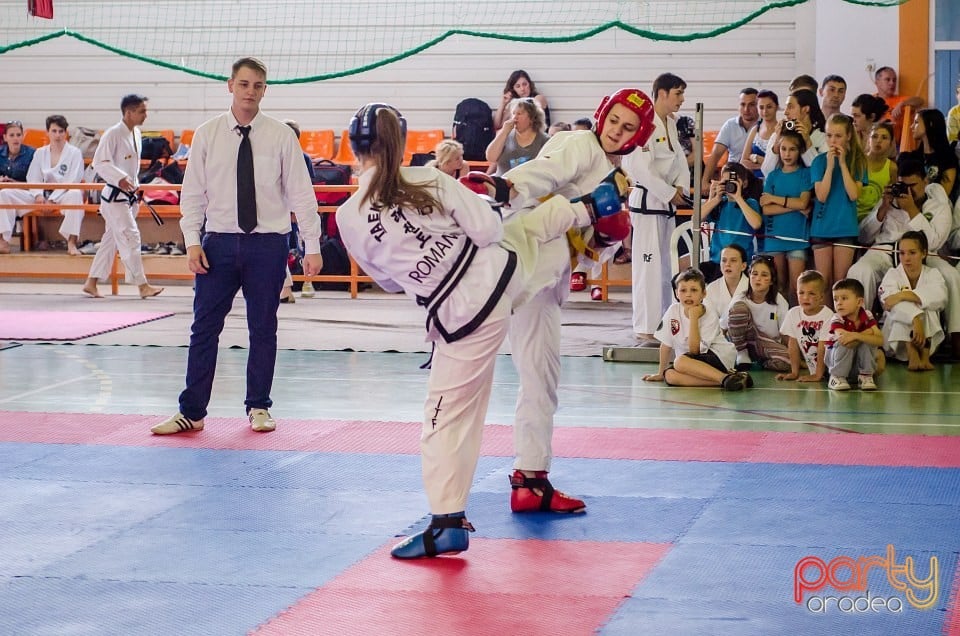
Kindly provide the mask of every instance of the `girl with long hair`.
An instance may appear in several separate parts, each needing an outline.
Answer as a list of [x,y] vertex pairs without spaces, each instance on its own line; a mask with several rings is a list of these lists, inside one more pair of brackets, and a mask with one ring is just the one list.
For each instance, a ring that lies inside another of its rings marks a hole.
[[867,164],[867,175],[868,181],[862,190],[857,202],[857,210],[858,222],[867,217],[880,201],[887,186],[897,181],[897,165],[890,157],[895,147],[893,138],[894,128],[892,122],[885,121],[874,124],[869,133],[868,142],[865,148]]
[[546,128],[549,128],[551,123],[549,106],[546,97],[539,93],[534,82],[525,70],[519,69],[512,72],[505,83],[501,100],[493,114],[494,128],[499,130],[510,115],[509,107],[512,101],[523,98],[533,98],[544,112]]
[[778,291],[778,279],[772,256],[758,255],[752,259],[749,270],[749,282],[746,291],[735,295],[720,325],[727,330],[727,336],[737,350],[737,371],[748,371],[753,362],[758,362],[765,369],[783,372],[790,370],[791,366],[788,348],[784,344],[780,331],[789,309],[787,301]]
[[945,117],[941,112],[933,107],[918,111],[911,126],[911,131],[919,146],[914,151],[901,153],[901,158],[909,157],[919,159],[925,166],[928,183],[937,183],[942,186],[952,202],[956,202],[960,182],[957,178],[958,159],[947,137]]
[[856,203],[863,187],[867,182],[867,161],[850,117],[839,113],[831,116],[827,126],[828,151],[814,159],[811,171],[816,200],[811,220],[810,235],[814,256],[815,269],[821,272],[827,282],[828,289],[832,289],[833,283],[846,277],[855,255],[859,232]]
[[811,185],[809,169],[801,164],[800,157],[805,149],[803,138],[794,131],[783,131],[780,141],[779,167],[768,176],[764,183],[764,194],[760,197],[764,218],[764,237],[762,241],[762,252],[773,256],[781,287],[780,291],[786,294],[791,303],[797,299],[797,279],[806,268],[809,250],[807,222],[810,209]]

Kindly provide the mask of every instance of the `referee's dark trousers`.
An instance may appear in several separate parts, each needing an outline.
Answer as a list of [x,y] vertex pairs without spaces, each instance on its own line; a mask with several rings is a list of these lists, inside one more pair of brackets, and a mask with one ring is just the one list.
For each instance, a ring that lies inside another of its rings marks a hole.
[[191,420],[202,420],[207,414],[216,367],[219,337],[238,290],[242,290],[245,301],[249,336],[249,350],[247,362],[245,403],[248,411],[252,408],[268,408],[273,405],[270,396],[276,363],[279,300],[284,279],[288,252],[288,235],[273,233],[207,233],[201,242],[209,265],[207,274],[196,274],[195,281],[194,320],[192,325],[186,376],[186,387],[179,397],[180,411]]

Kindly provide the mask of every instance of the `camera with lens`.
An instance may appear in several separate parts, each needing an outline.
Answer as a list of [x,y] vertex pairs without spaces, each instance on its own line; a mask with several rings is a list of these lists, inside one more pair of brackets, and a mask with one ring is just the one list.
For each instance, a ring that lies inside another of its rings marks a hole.
[[729,194],[735,194],[738,189],[738,182],[736,176],[731,174],[731,175],[724,183],[724,191]]
[[893,182],[889,187],[889,192],[891,197],[896,198],[903,196],[909,193],[909,185],[901,181]]
[[784,121],[784,129],[788,131],[792,131],[796,130],[797,124],[797,120],[792,119],[788,119]]

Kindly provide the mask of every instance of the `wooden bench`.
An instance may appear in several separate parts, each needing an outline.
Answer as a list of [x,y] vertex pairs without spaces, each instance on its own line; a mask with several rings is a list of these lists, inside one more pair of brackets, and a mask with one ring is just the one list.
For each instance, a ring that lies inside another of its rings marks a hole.
[[[0,209],[30,209],[23,217],[24,252],[32,252],[38,232],[38,220],[43,217],[58,216],[61,209],[83,209],[86,215],[95,216],[100,208],[97,204],[80,204],[52,206],[48,204],[12,204],[0,205]],[[373,279],[361,273],[356,262],[350,257],[350,273],[345,275],[321,275],[313,276],[297,275],[292,278],[298,281],[348,283],[351,298],[358,297],[360,283],[374,283]],[[39,272],[13,271],[3,271],[0,276],[18,278],[85,278],[87,273],[79,274],[75,271],[56,270]],[[172,271],[151,272],[151,277],[163,280],[192,280],[194,274]],[[162,219],[179,219],[181,215],[179,205],[158,205],[153,207]],[[116,295],[119,291],[119,282],[124,273],[117,255],[110,274],[112,294]],[[48,188],[49,184],[6,182],[0,186],[19,189],[37,189]],[[356,190],[356,185],[319,186],[313,188],[321,192],[351,192]],[[85,190],[101,190],[104,184],[60,184],[62,188]],[[147,191],[152,189],[175,190],[179,191],[181,186],[174,184],[143,184],[140,190]],[[146,205],[141,204],[137,218],[152,218]],[[336,212],[336,206],[318,206],[318,212]]]
[[[38,234],[38,218],[59,215],[59,209],[83,209],[87,215],[95,216],[100,208],[96,204],[61,205],[54,207],[47,204],[13,205],[0,205],[1,208],[31,209],[23,218],[24,252],[31,252]],[[316,276],[294,275],[292,280],[318,282],[344,283],[348,285],[351,298],[358,297],[360,283],[375,283],[372,278],[362,273],[354,260],[350,257],[350,273],[345,275],[320,275]],[[632,288],[631,278],[611,279],[609,263],[604,263],[601,269],[600,279],[588,279],[588,285],[600,287],[603,302],[608,301],[610,288]],[[5,271],[0,273],[0,277],[29,278],[80,278],[76,271],[25,272]],[[180,207],[176,205],[159,205],[153,207],[160,217],[166,219],[180,219]],[[192,280],[192,272],[151,272],[151,277],[163,280]],[[117,255],[110,275],[112,294],[118,294],[119,280],[124,274]],[[357,190],[357,185],[315,185],[314,190],[320,192],[352,192]],[[0,188],[5,187],[24,189],[42,189],[50,185],[8,182],[0,184]],[[146,184],[141,186],[141,190],[146,191],[153,189],[174,190],[179,191],[181,186],[174,184]],[[63,188],[86,190],[102,190],[102,184],[76,184],[61,184]],[[141,204],[137,218],[150,218],[149,208]],[[336,212],[336,206],[318,206],[318,213]],[[692,210],[678,210],[678,215],[690,215]]]

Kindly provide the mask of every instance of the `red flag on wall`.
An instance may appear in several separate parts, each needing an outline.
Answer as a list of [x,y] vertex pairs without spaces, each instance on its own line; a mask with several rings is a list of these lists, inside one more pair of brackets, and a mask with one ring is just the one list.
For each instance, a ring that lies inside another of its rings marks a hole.
[[53,0],[28,0],[28,10],[31,16],[43,18],[53,19]]

